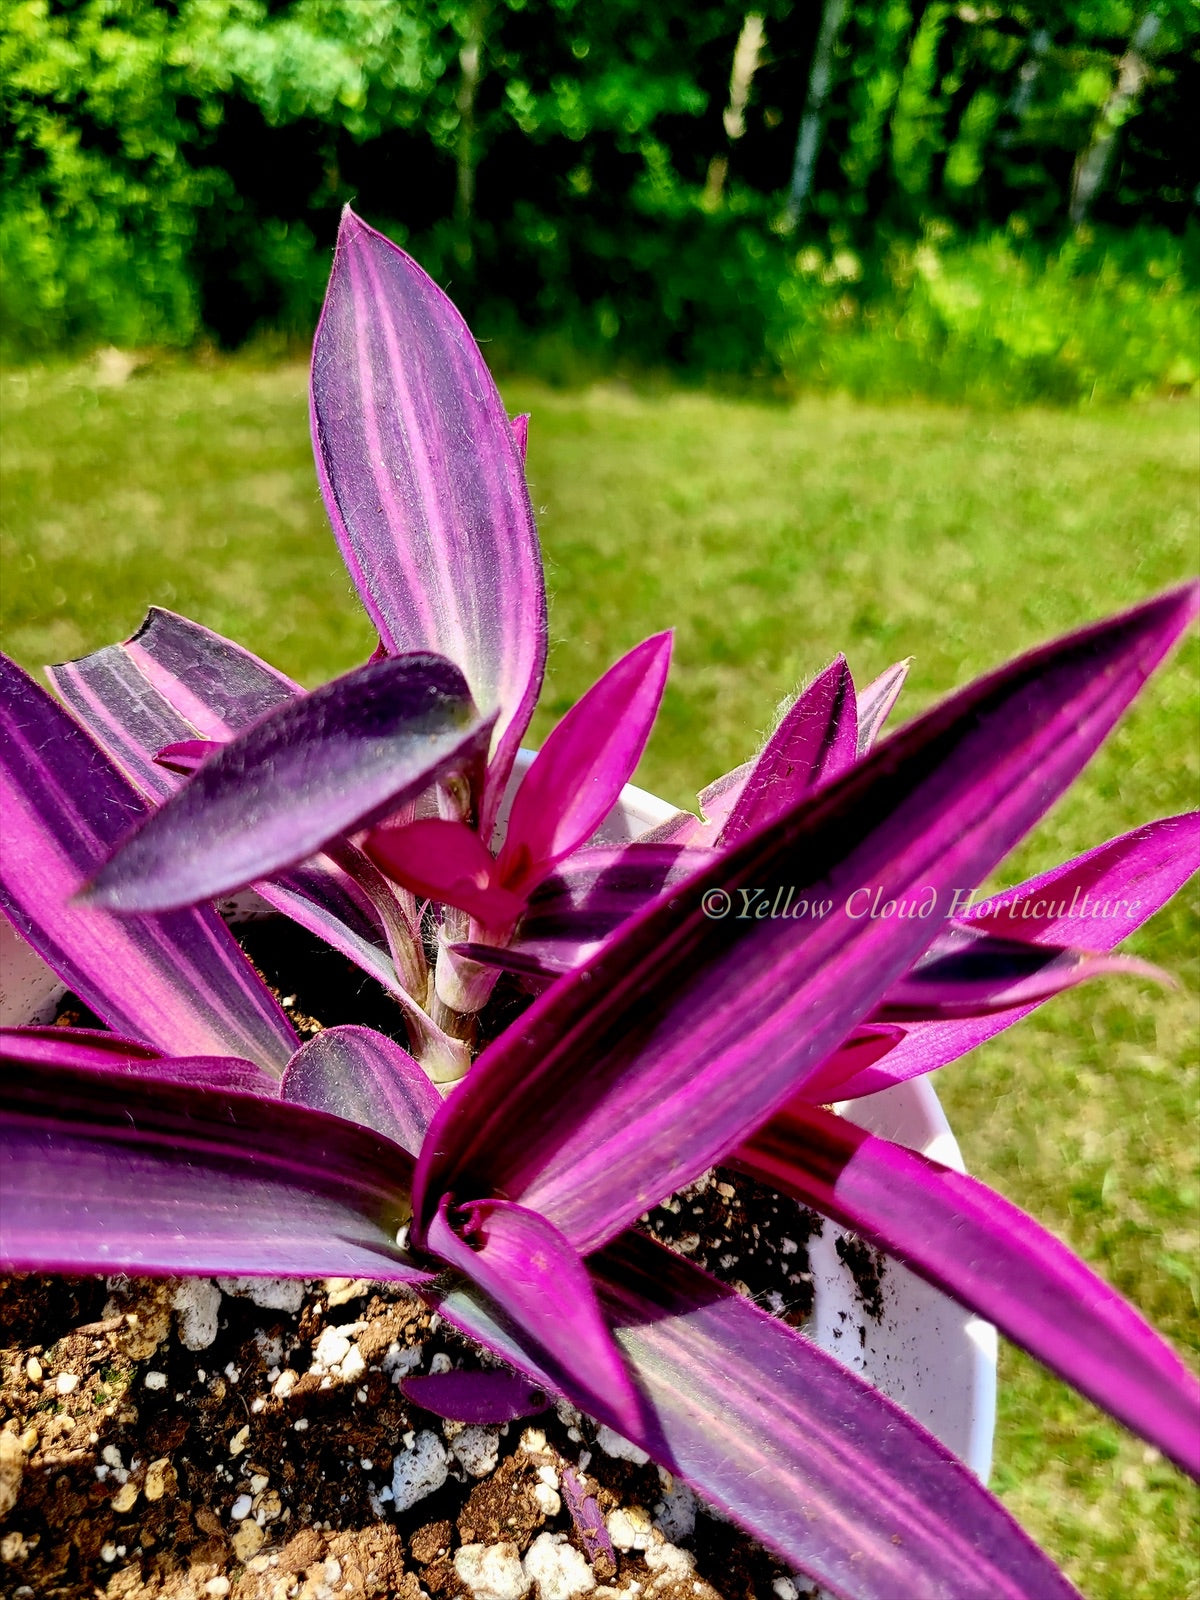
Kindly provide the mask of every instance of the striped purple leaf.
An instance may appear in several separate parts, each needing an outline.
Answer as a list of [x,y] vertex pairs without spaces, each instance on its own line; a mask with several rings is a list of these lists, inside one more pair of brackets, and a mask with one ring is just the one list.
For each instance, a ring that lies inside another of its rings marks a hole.
[[[766,830],[752,836],[673,895],[627,923],[594,960],[553,986],[514,1028],[489,1047],[435,1122],[418,1166],[415,1211],[426,1227],[441,1194],[501,1194],[544,1215],[586,1254],[656,1201],[696,1177],[798,1091],[935,937],[955,889],[983,879],[1075,776],[1196,611],[1200,587],[1182,589],[1033,652],[936,707]],[[926,920],[854,918],[846,909],[851,895],[874,883],[896,900],[932,886],[940,916]],[[791,885],[811,914],[779,920],[712,916],[745,887]]]
[[540,555],[518,441],[471,331],[447,297],[414,261],[346,208],[342,221],[330,285],[314,343],[311,388],[312,431],[319,481],[336,537],[360,595],[388,651],[429,650],[452,660],[463,672],[483,714],[497,713],[485,837],[541,686],[546,646],[545,600]]
[[216,914],[209,907],[125,918],[75,900],[76,893],[130,829],[143,820],[147,808],[120,773],[61,707],[6,657],[0,662],[0,907],[36,951],[109,1027],[170,1055],[209,1055],[249,1059],[278,1077],[298,1042],[288,1021]]
[[739,1146],[733,1161],[757,1178],[861,1234],[982,1316],[1194,1476],[1200,1478],[1200,1384],[1142,1317],[1050,1233],[998,1194],[964,1174],[853,1126],[823,1109],[794,1101]]

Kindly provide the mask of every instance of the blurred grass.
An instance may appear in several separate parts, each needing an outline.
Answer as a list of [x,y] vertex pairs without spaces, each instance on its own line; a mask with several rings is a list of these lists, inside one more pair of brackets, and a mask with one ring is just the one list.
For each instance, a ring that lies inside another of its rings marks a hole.
[[[1024,647],[1188,576],[1197,565],[1195,406],[1186,402],[1107,410],[994,412],[811,399],[787,407],[606,386],[569,394],[515,381],[505,387],[510,408],[534,411],[528,467],[546,554],[554,647],[534,743],[608,661],[649,632],[674,624],[677,652],[663,713],[638,781],[677,802],[751,752],[782,697],[844,648],[860,684],[897,658],[913,655],[908,713]],[[205,368],[164,361],[120,385],[103,385],[95,367],[28,369],[3,379],[2,613],[6,648],[29,667],[81,653],[132,631],[149,602],[176,608],[244,642],[310,686],[365,659],[373,643],[324,522],[307,443],[304,369],[242,362]],[[1069,995],[940,1075],[938,1086],[972,1168],[1067,1239],[1195,1360],[1198,1288],[1197,897],[1193,886],[1131,944],[1172,971],[1183,987],[1164,994],[1134,980],[1110,981]],[[1024,1358],[1005,1352],[994,1482],[1012,1509],[1093,1600],[1180,1600],[1200,1594],[1195,1493],[1174,1470]],[[1200,765],[1196,693],[1200,656],[1194,637],[1001,877],[1007,883],[1150,817],[1195,806]]]

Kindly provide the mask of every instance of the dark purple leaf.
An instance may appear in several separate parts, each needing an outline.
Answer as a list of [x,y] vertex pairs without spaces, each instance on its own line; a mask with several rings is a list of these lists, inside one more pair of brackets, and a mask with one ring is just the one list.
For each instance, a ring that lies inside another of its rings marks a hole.
[[[615,1337],[646,1403],[644,1424],[626,1436],[788,1561],[846,1600],[1076,1600],[1078,1594],[973,1475],[907,1414],[800,1334],[644,1237],[627,1233],[588,1263]],[[493,1308],[473,1288],[442,1283],[425,1292],[445,1317],[539,1382],[545,1379]],[[621,1425],[602,1406],[594,1414],[614,1428]]]
[[990,933],[985,928],[953,923],[940,934],[927,952],[890,988],[873,1015],[882,1021],[942,1020],[979,1017],[1019,1006],[1036,1004],[1079,983],[1104,974],[1123,973],[1167,981],[1166,975],[1150,964],[1127,957],[1097,954],[1050,944],[1032,944]]
[[548,1372],[561,1382],[564,1375],[592,1413],[602,1404],[606,1415],[619,1419],[613,1425],[626,1434],[639,1426],[640,1402],[597,1303],[586,1266],[562,1235],[541,1215],[497,1198],[457,1208],[450,1198],[443,1198],[423,1243],[439,1257],[466,1275],[520,1327],[522,1340]]
[[1142,1317],[1069,1250],[1029,1217],[987,1187],[924,1156],[867,1133],[820,1108],[793,1102],[736,1150],[733,1161],[764,1183],[791,1194],[897,1257],[942,1290],[994,1323],[1007,1335],[1193,1475],[1200,1478],[1200,1385]]
[[394,1241],[407,1215],[411,1162],[404,1150],[360,1127],[279,1101],[84,1070],[2,1063],[0,1071],[0,1257],[11,1270],[291,1276],[360,1276],[423,1285],[430,1278]]
[[[968,924],[1038,941],[1067,940],[1078,949],[1108,951],[1163,906],[1200,866],[1200,813],[1190,813],[1149,823],[1027,882],[975,905]],[[973,1020],[913,1024],[891,1052],[857,1074],[836,1078],[837,1064],[821,1069],[808,1087],[809,1099],[847,1099],[876,1092],[947,1064],[1028,1015],[1035,1006],[1029,1006]]]
[[208,908],[126,919],[73,901],[73,896],[116,844],[145,814],[145,804],[87,735],[46,692],[4,657],[0,662],[0,908],[53,970],[114,1031],[148,1043],[166,1055],[236,1056],[280,1074],[298,1042],[288,1022],[220,919]]
[[[161,759],[165,750],[209,754],[303,690],[241,647],[182,617],[154,608],[134,638],[48,670],[52,683],[76,716],[136,788],[158,803],[181,787],[179,773]],[[397,996],[407,996],[389,951],[380,913],[371,891],[379,876],[360,853],[344,845],[340,865],[320,854],[273,881],[258,881],[253,887],[268,903],[347,955]]]
[[395,1142],[415,1158],[430,1122],[442,1103],[440,1095],[416,1061],[402,1047],[377,1032],[361,1026],[339,1026],[323,1030],[305,1044],[289,1064],[280,1087],[281,1099],[353,1121]]
[[545,600],[540,555],[517,439],[494,384],[467,326],[447,297],[415,262],[346,208],[341,224],[333,271],[313,350],[311,400],[314,449],[321,488],[339,545],[364,604],[389,651],[429,650],[459,665],[484,716],[498,711],[488,809],[498,801],[540,689],[546,649]]
[[[1038,650],[937,706],[769,828],[750,837],[684,888],[624,925],[593,962],[559,981],[486,1051],[435,1121],[418,1166],[415,1213],[426,1224],[442,1195],[503,1195],[544,1215],[586,1254],[652,1204],[703,1172],[796,1092],[922,952],[938,931],[938,921],[854,919],[845,907],[860,886],[878,884],[896,900],[934,886],[945,917],[951,891],[984,878],[1074,777],[1195,612],[1199,590],[1189,587]],[[740,896],[779,894],[792,890],[788,917],[741,917]]]
[[720,833],[720,844],[727,848],[751,831],[776,820],[809,791],[837,777],[854,763],[857,750],[856,702],[853,681],[844,656],[840,656],[798,696],[753,766]]
[[122,911],[159,910],[215,897],[301,862],[335,838],[365,827],[450,771],[472,769],[486,746],[491,724],[475,715],[461,672],[439,657],[413,653],[362,667],[300,699],[289,701],[223,747],[125,843],[94,879],[88,895],[91,903]]
[[551,1403],[547,1393],[522,1375],[507,1369],[479,1369],[422,1375],[403,1379],[400,1388],[405,1397],[437,1416],[473,1425],[496,1426],[544,1411]]
[[0,1061],[80,1068],[139,1077],[150,1075],[163,1081],[213,1089],[257,1094],[275,1098],[279,1092],[278,1081],[250,1062],[236,1058],[208,1056],[188,1057],[163,1057],[141,1045],[104,1031],[51,1027],[0,1029]]

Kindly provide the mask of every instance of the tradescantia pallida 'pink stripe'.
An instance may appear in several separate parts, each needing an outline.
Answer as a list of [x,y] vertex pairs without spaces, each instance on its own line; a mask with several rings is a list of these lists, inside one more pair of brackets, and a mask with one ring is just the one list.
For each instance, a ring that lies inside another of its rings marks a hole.
[[[158,804],[181,788],[181,772],[188,772],[275,708],[303,695],[301,688],[242,647],[184,617],[153,607],[133,638],[47,669],[50,680],[67,706],[138,791]],[[322,853],[271,880],[258,880],[253,887],[268,903],[341,951],[399,998],[406,992],[388,948],[387,934],[371,891],[377,885],[390,900],[392,894],[363,855],[345,844],[340,853],[344,868]],[[189,750],[195,758],[182,764],[162,760],[164,749]]]
[[672,641],[670,632],[652,636],[631,650],[590,687],[554,728],[525,774],[512,805],[496,871],[501,882],[513,892],[525,896],[551,869],[591,837],[618,799],[638,765],[658,713],[668,674]]
[[[895,899],[933,886],[944,921],[953,891],[984,878],[1073,779],[1197,610],[1200,588],[1190,586],[1034,651],[931,710],[762,833],[754,834],[672,896],[628,923],[591,963],[560,981],[478,1059],[471,1075],[438,1115],[418,1165],[414,1205],[418,1237],[442,1194],[501,1194],[546,1216],[586,1254],[655,1202],[698,1175],[796,1093],[936,936],[941,921],[855,919],[845,909],[853,892],[877,883]],[[743,887],[792,885],[797,898],[830,904],[826,914],[764,921],[712,916]]]
[[404,1395],[422,1408],[447,1419],[476,1425],[499,1426],[546,1410],[551,1402],[547,1393],[520,1373],[497,1368],[428,1374],[403,1379],[399,1386]]
[[289,1023],[220,919],[208,907],[127,919],[74,901],[77,891],[123,836],[145,816],[146,806],[104,754],[49,695],[5,657],[0,659],[0,907],[25,939],[110,1028],[168,1053],[246,1058],[278,1076],[298,1043]]
[[1200,1385],[1143,1317],[1060,1242],[1003,1197],[969,1177],[797,1100],[757,1131],[734,1153],[733,1162],[766,1184],[789,1193],[896,1256],[941,1289],[996,1324],[1001,1331],[1192,1474],[1200,1478]]
[[386,825],[372,831],[363,843],[365,851],[382,870],[419,895],[459,908],[487,927],[506,929],[519,918],[529,895],[562,859],[583,845],[609,813],[637,765],[651,731],[665,685],[672,637],[666,633],[647,639],[610,668],[563,717],[529,767],[514,798],[500,855],[493,857],[482,834],[460,822],[426,818],[402,826]]
[[[618,1347],[645,1403],[642,1419],[625,1435],[746,1529],[833,1594],[859,1600],[1078,1600],[1077,1592],[970,1472],[906,1413],[795,1330],[644,1236],[628,1232],[588,1260],[589,1272]],[[541,1385],[548,1380],[528,1351],[517,1342],[501,1312],[475,1287],[443,1280],[423,1293],[447,1319]],[[620,1430],[615,1416],[599,1405],[597,1418]],[[586,1404],[569,1386],[568,1398]]]
[[335,534],[359,593],[389,652],[429,649],[460,667],[483,714],[498,712],[487,810],[493,814],[541,685],[546,646],[545,600],[540,555],[518,442],[496,388],[467,325],[451,302],[415,262],[347,208],[343,216],[330,285],[314,343],[311,390],[312,433],[319,480]]
[[286,702],[220,749],[130,837],[93,879],[87,894],[93,903],[125,911],[164,909],[218,896],[304,860],[336,838],[364,827],[452,770],[471,774],[481,765],[493,721],[476,713],[461,672],[441,657],[414,653],[363,666],[301,698]]
[[858,730],[854,684],[846,660],[840,655],[796,699],[756,761],[719,834],[719,846],[730,847],[750,831],[774,821],[812,789],[839,776],[853,764],[857,752]]
[[111,1073],[0,1062],[0,1254],[10,1267],[65,1272],[113,1271],[290,1276],[360,1275],[421,1285],[431,1277],[394,1243],[406,1215],[410,1160],[396,1145],[339,1119],[270,1099]]
[[104,1031],[51,1027],[0,1029],[0,1061],[18,1061],[27,1065],[46,1064],[141,1077],[152,1075],[165,1081],[221,1090],[250,1093],[274,1098],[279,1092],[279,1081],[250,1062],[236,1058],[206,1055],[191,1057],[165,1057],[135,1042]]
[[393,1141],[415,1158],[427,1129],[442,1100],[421,1066],[398,1044],[371,1029],[354,1025],[325,1028],[302,1047],[286,1069],[280,1089],[282,1100],[335,1115],[368,1128]]
[[[1069,940],[1077,949],[1105,953],[1140,926],[1200,868],[1200,811],[1154,821],[1116,838],[1052,870],[974,905],[965,925],[1021,937],[1035,942]],[[816,1100],[849,1099],[876,1092],[949,1063],[1030,1014],[1040,1002],[970,1020],[923,1022],[908,1027],[894,1047],[869,1066],[847,1076],[840,1063],[829,1061],[806,1087],[807,1098]]]
[[858,693],[856,708],[858,754],[863,755],[875,743],[903,688],[911,662],[910,657],[888,669]]

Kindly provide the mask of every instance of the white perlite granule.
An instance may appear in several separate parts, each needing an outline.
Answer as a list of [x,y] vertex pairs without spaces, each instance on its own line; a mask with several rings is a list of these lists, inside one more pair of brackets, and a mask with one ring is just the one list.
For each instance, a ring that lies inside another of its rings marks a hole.
[[246,1298],[261,1309],[282,1311],[291,1314],[297,1313],[303,1304],[305,1289],[304,1280],[243,1277],[223,1277],[215,1280],[222,1293],[235,1297]]
[[537,1584],[538,1600],[570,1600],[595,1591],[595,1579],[591,1567],[581,1553],[569,1544],[564,1533],[543,1532],[533,1542],[525,1557],[524,1565],[528,1577]]
[[646,1452],[602,1423],[597,1431],[596,1442],[600,1449],[612,1458],[630,1461],[635,1465],[645,1465],[649,1458]]
[[172,1304],[179,1317],[179,1329],[181,1341],[190,1350],[197,1351],[211,1346],[217,1336],[221,1291],[213,1281],[205,1278],[183,1279],[174,1290]]
[[392,1494],[397,1511],[407,1510],[443,1485],[448,1475],[448,1458],[441,1442],[434,1432],[427,1430],[416,1435],[411,1446],[393,1459]]
[[524,1568],[516,1544],[506,1542],[493,1545],[475,1544],[463,1545],[454,1555],[455,1572],[470,1592],[473,1600],[522,1600],[531,1587],[531,1581]]
[[499,1429],[473,1425],[467,1425],[456,1434],[451,1443],[452,1452],[466,1471],[473,1477],[482,1477],[493,1471],[497,1465],[499,1445]]

